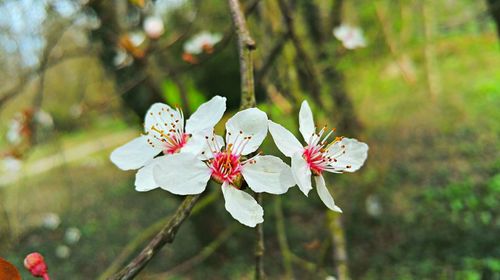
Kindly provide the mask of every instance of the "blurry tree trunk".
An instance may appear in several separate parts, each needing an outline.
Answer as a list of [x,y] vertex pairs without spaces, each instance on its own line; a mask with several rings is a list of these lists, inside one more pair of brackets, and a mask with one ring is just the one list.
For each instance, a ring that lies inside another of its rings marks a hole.
[[489,11],[496,25],[497,34],[500,40],[500,0],[487,0]]
[[[330,94],[334,101],[337,114],[339,131],[348,135],[354,135],[362,129],[362,125],[357,116],[352,100],[348,94],[345,84],[345,76],[337,67],[338,62],[342,57],[342,50],[340,44],[336,44],[337,48],[333,51],[333,55],[328,43],[335,39],[332,34],[333,29],[341,24],[341,16],[344,0],[336,0],[331,7],[330,17],[325,19],[324,24],[316,24],[317,28],[323,27],[323,32],[326,36],[319,36],[315,43],[319,46],[320,50],[318,57],[318,61],[328,61],[323,71],[324,81],[328,81],[330,85]],[[347,253],[346,243],[341,215],[327,209],[327,221],[331,239],[333,246],[333,254],[337,279],[342,280],[350,279],[349,275]],[[309,8],[318,11],[314,14],[319,14],[319,9],[317,5]],[[320,38],[330,38],[323,40]]]
[[126,16],[118,13],[121,9],[115,9],[115,1],[94,1],[89,4],[94,10],[101,21],[100,27],[92,32],[92,39],[100,45],[100,49],[99,58],[110,76],[115,79],[117,87],[124,85],[128,85],[124,92],[119,92],[120,96],[126,105],[130,108],[141,118],[145,115],[151,104],[163,101],[161,90],[147,71],[147,61],[145,57],[135,57],[132,64],[121,69],[117,69],[113,62],[119,42],[122,30],[119,19]]
[[432,99],[435,99],[439,94],[441,90],[438,67],[435,49],[433,40],[434,34],[434,23],[430,8],[432,2],[428,1],[424,1],[421,5],[422,19],[424,30],[424,35],[425,41],[424,46],[425,68],[426,76],[427,80],[428,90]]
[[[390,31],[392,24],[388,21],[386,15],[388,14],[383,12],[380,6],[380,2],[374,2],[375,9],[377,17],[381,25],[382,34],[384,35],[384,40],[388,48],[390,53],[397,65],[402,76],[406,83],[411,85],[416,82],[416,78],[412,73],[408,71],[404,61],[400,49],[397,45],[398,45],[394,39]],[[398,42],[404,42],[402,38]],[[401,33],[406,36],[403,31]],[[403,7],[400,9],[404,11]],[[405,6],[402,3],[401,6]]]
[[339,280],[345,280],[350,279],[349,275],[348,262],[347,249],[345,236],[344,232],[344,228],[342,223],[341,214],[328,210],[327,215],[328,227],[330,231],[331,235],[331,239],[333,246],[333,254],[336,266],[337,278]]
[[344,0],[336,0],[333,4],[330,17],[327,22],[322,26],[326,26],[323,31],[330,40],[320,41],[314,42],[319,45],[320,49],[319,57],[319,61],[323,61],[331,57],[323,72],[324,77],[324,81],[328,81],[330,85],[330,94],[335,104],[335,109],[339,131],[348,134],[353,135],[362,129],[362,125],[357,115],[351,98],[349,95],[345,86],[345,74],[337,68],[338,61],[340,61],[343,55],[342,46],[338,43],[336,44],[337,48],[333,50],[334,54],[330,55],[332,51],[329,47],[328,41],[334,40],[332,33],[333,29],[341,24],[341,14],[343,7]]
[[298,67],[297,71],[304,77],[303,81],[308,85],[308,90],[310,93],[317,106],[323,110],[326,109],[321,99],[321,87],[320,74],[315,64],[313,56],[308,53],[304,45],[304,38],[298,34],[295,25],[294,12],[287,2],[286,0],[279,0],[278,3],[285,22],[287,32],[292,43],[293,43],[296,53],[296,64],[301,64],[302,67]]

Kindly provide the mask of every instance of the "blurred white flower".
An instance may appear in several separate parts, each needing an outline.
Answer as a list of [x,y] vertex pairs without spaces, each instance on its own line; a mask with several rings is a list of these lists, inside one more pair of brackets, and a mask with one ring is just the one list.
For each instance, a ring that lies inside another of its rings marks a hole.
[[9,172],[15,173],[20,171],[22,167],[22,161],[16,158],[11,156],[8,156],[2,159],[3,170]]
[[117,48],[116,51],[115,57],[113,59],[113,64],[118,68],[126,67],[126,66],[130,65],[133,61],[132,57],[124,50],[121,48]]
[[42,221],[42,226],[46,228],[51,230],[55,230],[60,225],[61,221],[59,215],[58,215],[55,213],[46,213],[43,218]]
[[374,217],[379,217],[382,213],[382,208],[380,200],[378,196],[376,195],[369,195],[366,199],[365,204],[367,213],[371,216]]
[[150,16],[145,19],[143,24],[143,28],[148,37],[152,39],[157,39],[163,35],[164,31],[164,25],[163,21],[160,17],[156,16]]
[[[185,123],[182,111],[178,108],[174,109],[167,105],[160,103],[156,103],[152,105],[146,114],[144,125],[145,135],[136,138],[114,150],[110,156],[111,161],[122,170],[134,170],[138,169],[136,176],[135,185],[137,191],[148,191],[158,187],[153,177],[153,165],[165,157],[169,157],[177,153],[192,153],[196,155],[201,153],[206,145],[206,141],[205,137],[212,134],[214,127],[222,117],[226,109],[226,97],[216,96],[209,101],[201,105],[191,116]],[[160,154],[163,156],[155,157]]]
[[137,47],[139,46],[145,41],[146,37],[144,33],[142,32],[133,32],[129,34],[129,37],[132,44]]
[[336,280],[336,278],[334,276],[330,275],[329,275],[324,279],[327,280]]
[[69,257],[71,253],[71,251],[69,247],[65,245],[60,245],[56,247],[56,249],[55,254],[58,258],[65,259]]
[[[76,17],[74,21],[75,25],[79,26],[86,29],[93,30],[98,29],[101,25],[101,21],[99,17],[97,15],[94,10],[88,7],[84,7]],[[80,4],[81,6],[85,6],[87,4]],[[88,3],[88,0],[84,0],[87,1]]]
[[280,158],[268,155],[263,156],[259,155],[248,158],[246,157],[257,150],[267,135],[267,114],[255,107],[238,112],[226,122],[226,141],[220,136],[212,134],[206,137],[206,144],[209,149],[203,152],[201,158],[188,153],[175,154],[168,157],[162,157],[157,163],[153,170],[154,179],[162,188],[172,193],[180,195],[198,194],[204,191],[210,178],[221,184],[222,192],[225,202],[225,207],[234,219],[247,226],[254,227],[258,224],[263,222],[263,209],[251,195],[240,189],[244,180],[249,188],[257,193],[264,192],[275,194],[282,194],[295,184],[291,175],[290,167],[283,162]]
[[207,53],[211,53],[213,51],[213,47],[222,39],[222,35],[219,33],[211,33],[204,31],[194,36],[184,44],[184,52],[190,54],[197,55],[203,52]]
[[299,116],[299,130],[306,144],[305,148],[292,133],[282,126],[269,120],[269,130],[278,149],[286,156],[291,158],[291,167],[293,176],[301,191],[307,196],[309,191],[312,189],[311,176],[314,178],[317,192],[320,198],[327,207],[334,211],[343,212],[335,203],[333,198],[327,189],[325,181],[322,175],[324,171],[334,173],[353,172],[358,170],[364,163],[367,157],[368,145],[352,138],[336,137],[332,142],[328,142],[328,139],[334,130],[327,132],[325,127],[318,133],[316,133],[312,112],[306,100],[301,105]]
[[360,28],[351,26],[346,24],[343,24],[333,29],[334,36],[339,40],[340,40],[346,49],[354,49],[366,46],[366,42],[361,29]]
[[79,229],[75,227],[71,227],[67,229],[64,236],[65,241],[69,244],[73,244],[77,243],[80,239],[81,237],[81,233]]
[[47,112],[40,109],[36,112],[34,117],[36,122],[42,126],[46,128],[54,127],[53,126],[54,124],[52,116]]
[[16,145],[20,143],[21,143],[22,139],[22,134],[21,136],[23,126],[22,121],[18,118],[13,118],[10,122],[8,128],[6,136],[7,140],[10,144]]

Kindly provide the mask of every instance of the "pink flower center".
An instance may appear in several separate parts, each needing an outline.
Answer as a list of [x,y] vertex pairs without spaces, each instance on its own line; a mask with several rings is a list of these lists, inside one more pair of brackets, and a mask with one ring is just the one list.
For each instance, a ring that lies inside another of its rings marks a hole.
[[[164,154],[173,154],[179,152],[185,145],[191,136],[190,134],[184,132],[184,117],[182,111],[178,108],[174,111],[169,108],[162,108],[162,110],[156,113],[157,122],[150,127],[147,128],[148,142],[152,147],[160,146]],[[151,117],[156,115],[150,112]],[[170,122],[166,120],[170,118]]]
[[215,153],[213,158],[208,161],[208,163],[212,173],[212,177],[215,181],[220,183],[227,182],[233,185],[238,185],[241,179],[241,175],[242,165],[240,161],[240,155],[235,154],[231,153],[231,149]]
[[[311,171],[314,175],[321,175],[322,171],[339,172],[331,165],[336,162],[338,157],[345,153],[345,146],[343,145],[341,146],[339,151],[335,154],[329,153],[329,148],[333,145],[337,143],[342,140],[342,137],[337,137],[331,142],[327,142],[328,138],[336,129],[331,130],[322,140],[322,137],[326,130],[326,126],[317,134],[312,134],[308,142],[308,145],[304,147],[303,156],[309,167]],[[346,168],[350,168],[349,166]]]
[[316,175],[321,175],[322,171],[326,169],[325,162],[326,156],[321,146],[317,145],[313,146],[306,146],[304,150],[303,156],[306,161],[308,164],[311,171]]
[[164,151],[163,149],[164,154],[173,154],[179,152],[181,148],[185,145],[190,137],[190,135],[185,133],[184,133],[180,135],[173,134],[172,137],[166,137],[164,142],[165,146]]

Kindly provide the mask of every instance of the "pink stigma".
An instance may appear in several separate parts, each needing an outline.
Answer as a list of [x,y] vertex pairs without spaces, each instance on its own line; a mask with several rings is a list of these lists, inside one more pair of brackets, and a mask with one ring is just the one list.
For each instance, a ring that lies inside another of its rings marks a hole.
[[181,135],[175,135],[175,136],[168,139],[170,141],[165,141],[165,149],[163,150],[164,154],[173,154],[179,152],[185,145],[190,137],[190,135],[185,133]]
[[212,178],[216,181],[220,183],[227,182],[231,184],[238,183],[238,180],[241,179],[241,173],[242,165],[240,161],[240,155],[232,154],[230,150],[215,153],[213,158],[209,162],[209,166],[211,170],[212,174]]
[[303,156],[306,161],[308,164],[311,171],[316,175],[321,175],[322,171],[326,169],[325,162],[325,156],[321,146],[306,146],[304,150]]
[[[343,145],[341,146],[340,151],[333,155],[328,152],[329,147],[336,144],[341,141],[344,137],[336,137],[332,142],[328,143],[327,141],[329,137],[336,129],[333,129],[324,136],[326,130],[326,126],[317,134],[312,134],[308,142],[307,141],[308,145],[304,147],[303,156],[309,167],[311,171],[314,175],[321,175],[323,171],[336,172],[336,173],[341,172],[332,165],[333,163],[337,162],[337,157],[345,153],[345,146]],[[348,165],[347,168],[351,168]]]

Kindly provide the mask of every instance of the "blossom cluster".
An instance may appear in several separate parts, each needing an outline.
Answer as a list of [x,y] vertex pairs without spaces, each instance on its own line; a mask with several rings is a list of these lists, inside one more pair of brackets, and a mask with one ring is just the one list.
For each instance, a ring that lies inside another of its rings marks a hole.
[[[307,196],[314,182],[319,197],[328,208],[334,211],[341,212],[328,190],[322,172],[344,173],[357,171],[367,158],[368,145],[351,138],[337,137],[329,140],[335,130],[328,131],[324,128],[317,132],[314,124],[312,112],[306,100],[302,103],[299,115],[299,129],[306,145],[301,144],[293,134],[282,126],[268,119],[266,113],[256,108],[246,109],[236,113],[225,123],[226,133],[225,138],[215,134],[214,127],[221,120],[226,109],[226,97],[215,96],[209,101],[203,104],[185,121],[182,110],[159,103],[152,105],[145,117],[144,134],[136,138],[113,151],[110,157],[112,162],[123,170],[138,170],[135,179],[135,187],[137,191],[148,191],[159,188],[178,195],[192,195],[202,193],[210,180],[220,184],[225,203],[225,207],[231,216],[246,226],[253,227],[263,222],[264,211],[254,198],[247,192],[247,188],[256,193],[284,194],[295,185]],[[268,130],[272,136],[277,147],[285,156],[291,158],[291,167],[278,157],[271,155],[264,155],[257,151],[267,135]]]

